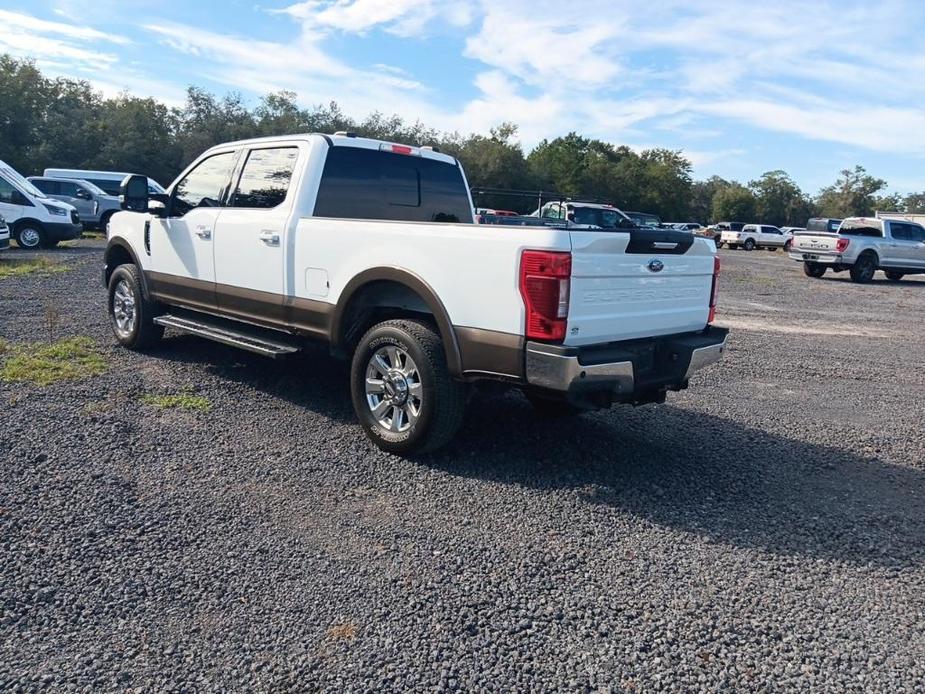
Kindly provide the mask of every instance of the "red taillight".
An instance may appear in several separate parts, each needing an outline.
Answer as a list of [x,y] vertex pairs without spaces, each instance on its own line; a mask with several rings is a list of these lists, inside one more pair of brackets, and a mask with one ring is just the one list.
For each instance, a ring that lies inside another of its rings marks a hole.
[[561,341],[565,339],[568,312],[571,266],[571,253],[531,250],[524,250],[521,257],[520,276],[520,289],[526,309],[526,321],[525,332],[528,339],[548,341]]
[[850,245],[850,239],[846,238],[839,238],[836,243],[836,252],[840,253],[844,253]]
[[719,256],[714,256],[714,264],[709,311],[708,323],[712,323],[715,319],[718,291],[719,286],[718,282],[721,264]]
[[403,155],[407,155],[420,156],[420,150],[416,149],[416,148],[404,145],[387,143],[383,143],[379,147],[380,151],[385,151]]

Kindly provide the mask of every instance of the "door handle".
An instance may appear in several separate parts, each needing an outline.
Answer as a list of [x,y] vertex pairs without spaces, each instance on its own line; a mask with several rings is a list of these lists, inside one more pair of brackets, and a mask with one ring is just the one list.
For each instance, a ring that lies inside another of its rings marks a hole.
[[259,240],[271,246],[277,246],[280,242],[280,238],[279,234],[268,230],[263,230],[258,235]]
[[212,230],[204,225],[198,225],[195,230],[196,235],[202,239],[207,240],[211,238]]

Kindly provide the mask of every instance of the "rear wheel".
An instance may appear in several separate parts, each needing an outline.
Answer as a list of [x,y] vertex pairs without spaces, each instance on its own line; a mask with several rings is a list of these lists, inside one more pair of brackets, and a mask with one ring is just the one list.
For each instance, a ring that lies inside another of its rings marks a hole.
[[40,225],[30,222],[26,222],[16,227],[15,236],[17,243],[21,248],[30,250],[40,248],[46,244],[46,235],[45,231]]
[[808,262],[804,262],[803,267],[805,275],[812,278],[820,278],[826,273],[826,267],[818,263]]
[[466,401],[466,387],[450,376],[441,337],[428,325],[417,320],[400,319],[382,322],[371,328],[361,340],[353,356],[351,372],[351,389],[354,409],[367,436],[382,450],[398,454],[423,453],[433,451],[448,443],[455,435],[462,424]]
[[900,272],[887,270],[885,274],[888,280],[895,282],[900,281],[904,277],[904,273]]
[[756,246],[755,242],[753,239],[749,238],[744,242],[744,246],[743,246],[746,251],[753,251]]
[[872,280],[877,269],[877,261],[876,256],[869,252],[861,253],[861,255],[850,269],[850,275],[853,282],[860,283],[867,283]]

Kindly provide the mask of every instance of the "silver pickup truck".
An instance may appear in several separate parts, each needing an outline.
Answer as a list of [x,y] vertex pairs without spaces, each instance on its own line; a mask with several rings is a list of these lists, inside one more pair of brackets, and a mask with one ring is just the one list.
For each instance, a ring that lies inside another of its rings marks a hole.
[[794,235],[789,254],[789,258],[803,263],[805,275],[815,278],[822,277],[828,269],[837,272],[849,271],[852,281],[864,284],[872,280],[877,270],[883,270],[888,280],[897,281],[907,275],[925,273],[925,227],[905,220],[866,218],[848,218],[843,221],[835,233],[815,231],[798,232]]

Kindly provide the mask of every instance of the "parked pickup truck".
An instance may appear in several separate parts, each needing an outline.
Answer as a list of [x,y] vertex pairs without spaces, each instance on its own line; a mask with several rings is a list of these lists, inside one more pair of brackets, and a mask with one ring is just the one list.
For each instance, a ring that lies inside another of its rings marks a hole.
[[822,277],[828,269],[838,272],[849,271],[852,280],[861,283],[869,282],[878,269],[883,270],[890,281],[898,281],[906,274],[919,274],[925,272],[925,227],[908,221],[870,218],[849,218],[842,221],[836,233],[817,231],[798,232],[794,237],[790,252],[790,258],[803,263],[805,275],[815,278]]
[[562,413],[626,403],[664,402],[667,391],[685,389],[693,373],[722,358],[728,330],[713,326],[719,266],[713,245],[688,233],[656,229],[569,229],[561,227],[475,224],[471,198],[460,162],[433,149],[381,142],[340,133],[258,139],[217,145],[195,160],[163,194],[151,196],[144,176],[127,176],[122,186],[123,208],[110,222],[103,274],[108,291],[108,312],[116,340],[132,350],[153,347],[168,327],[276,358],[293,353],[311,339],[326,344],[334,355],[351,360],[350,385],[355,412],[369,438],[386,451],[405,453],[433,450],[449,441],[461,425],[471,383],[488,379],[519,387],[540,410]]

